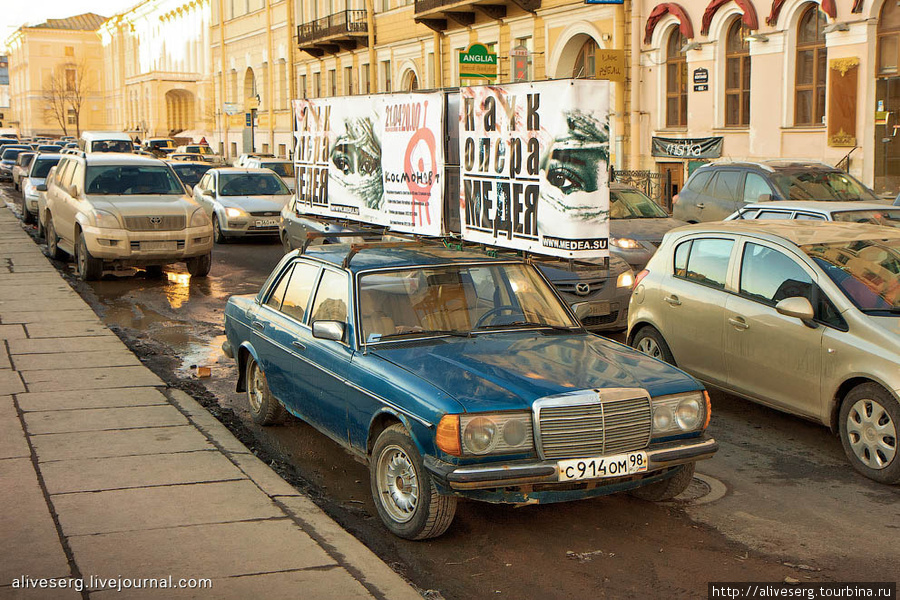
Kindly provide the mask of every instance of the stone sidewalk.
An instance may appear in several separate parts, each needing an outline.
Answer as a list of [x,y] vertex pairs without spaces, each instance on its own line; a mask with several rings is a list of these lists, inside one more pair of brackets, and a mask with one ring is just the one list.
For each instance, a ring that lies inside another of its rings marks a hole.
[[[0,507],[0,599],[136,598],[311,599],[319,598],[411,600],[422,597],[377,557],[253,455],[213,417],[184,392],[169,389],[132,354],[56,271],[8,208],[0,207]],[[168,578],[176,585],[180,579],[210,579],[211,589],[110,589],[96,578],[122,578],[125,586],[134,580]],[[24,580],[77,578],[84,582],[84,590],[23,587]]]

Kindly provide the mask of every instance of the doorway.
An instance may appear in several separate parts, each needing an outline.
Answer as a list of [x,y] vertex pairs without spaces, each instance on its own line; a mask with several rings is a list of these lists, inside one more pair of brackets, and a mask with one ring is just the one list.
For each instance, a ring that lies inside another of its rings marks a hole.
[[881,78],[876,81],[876,93],[877,107],[875,131],[875,171],[874,186],[876,193],[890,192],[895,195],[900,188],[900,76],[890,78]]
[[682,189],[684,181],[684,162],[663,162],[658,164],[658,170],[662,183],[663,191],[661,199],[666,210],[671,213],[672,209],[672,200]]

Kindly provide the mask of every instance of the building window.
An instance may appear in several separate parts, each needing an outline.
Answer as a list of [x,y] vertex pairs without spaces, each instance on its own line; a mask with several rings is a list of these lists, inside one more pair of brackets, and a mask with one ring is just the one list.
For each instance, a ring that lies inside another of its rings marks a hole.
[[267,143],[263,143],[262,146],[262,153],[264,154],[268,154],[269,152],[269,144]]
[[687,89],[688,75],[685,55],[681,52],[681,48],[685,45],[686,41],[679,28],[675,27],[671,32],[667,45],[666,68],[666,127],[687,127]]
[[343,83],[344,87],[344,95],[353,95],[353,80],[352,67],[344,67],[344,79]]
[[76,123],[76,113],[74,109],[68,109],[67,114],[67,123],[70,125],[75,125]]
[[302,99],[307,97],[307,75],[300,75],[300,88],[299,92]]
[[279,144],[278,147],[278,156],[281,157],[287,157],[286,150],[286,145],[284,144]]
[[895,2],[884,2],[878,22],[878,54],[877,71],[879,75],[896,75],[898,71],[898,64],[900,64],[900,6]]
[[593,39],[588,39],[581,47],[574,63],[572,77],[579,78],[594,79],[596,72],[596,51],[598,47],[596,43]]
[[743,25],[740,18],[736,18],[732,23],[728,30],[726,41],[726,59],[725,120],[726,126],[749,126],[750,120],[750,94],[751,60],[749,52],[749,44],[745,38],[750,32]]
[[384,92],[392,92],[391,77],[391,61],[382,61],[383,68]]
[[74,47],[72,46],[65,46],[64,51],[64,55],[67,57],[74,57],[75,53],[74,52]]
[[330,96],[337,96],[337,88],[336,73],[336,69],[332,69],[328,71],[328,80]]
[[75,69],[67,68],[65,71],[65,85],[66,91],[72,91],[75,89],[76,81],[76,73]]
[[235,142],[231,142],[231,157],[236,157],[238,156],[237,149],[237,143]]
[[824,123],[825,111],[825,88],[827,69],[827,53],[823,29],[826,23],[825,14],[819,10],[819,4],[810,4],[803,13],[799,21],[796,60],[795,100],[794,121],[795,125],[818,125]]
[[321,72],[317,72],[313,74],[313,97],[317,98],[321,96]]
[[371,93],[371,85],[370,68],[368,64],[361,66],[361,76],[362,78],[361,89],[367,94]]

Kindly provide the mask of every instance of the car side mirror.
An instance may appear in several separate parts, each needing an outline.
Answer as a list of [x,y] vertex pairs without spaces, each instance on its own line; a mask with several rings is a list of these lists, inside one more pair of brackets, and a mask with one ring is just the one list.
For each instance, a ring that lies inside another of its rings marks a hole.
[[321,320],[313,322],[312,327],[313,338],[324,339],[338,341],[343,341],[345,330],[345,323],[338,321]]
[[809,300],[804,297],[790,297],[782,300],[777,303],[775,308],[778,313],[786,316],[799,319],[809,326],[813,322],[814,314],[813,308]]
[[201,192],[201,195],[204,196],[212,198],[216,197],[215,196],[215,191],[210,189],[206,189]]
[[48,189],[46,184],[39,184],[36,188],[37,191],[42,192],[46,192]]

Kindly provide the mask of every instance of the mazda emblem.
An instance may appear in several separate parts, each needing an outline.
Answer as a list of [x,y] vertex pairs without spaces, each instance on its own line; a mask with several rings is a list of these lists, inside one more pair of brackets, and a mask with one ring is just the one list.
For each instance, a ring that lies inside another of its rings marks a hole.
[[575,285],[575,290],[578,295],[584,296],[589,294],[591,290],[589,283],[579,283]]

